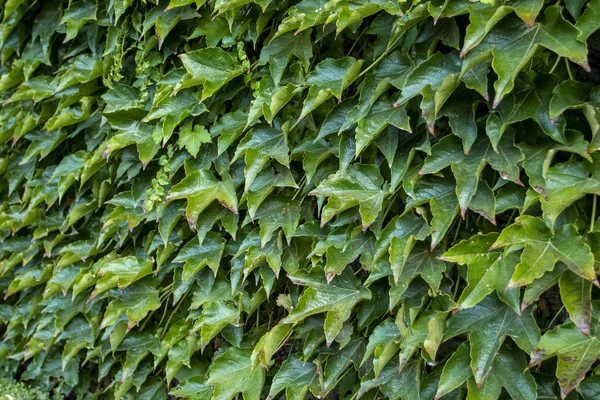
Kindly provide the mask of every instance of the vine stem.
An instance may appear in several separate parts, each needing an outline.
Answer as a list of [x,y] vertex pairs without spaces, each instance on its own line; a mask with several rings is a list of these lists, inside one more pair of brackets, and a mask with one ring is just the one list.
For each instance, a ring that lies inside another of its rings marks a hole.
[[549,324],[548,323],[547,329],[550,329],[555,321],[557,317],[558,317],[565,307],[564,303],[562,306],[552,319]]
[[365,74],[370,70],[376,66],[392,49],[403,36],[404,35],[400,35],[389,42],[388,46],[386,46],[386,50],[376,59],[364,70],[358,75],[357,79],[364,75]]
[[[169,326],[173,317],[177,312],[180,306],[180,305],[184,302],[180,300],[177,304],[167,320],[167,322],[165,326],[165,328],[162,334],[161,333],[161,338],[165,338],[164,337],[168,331]],[[162,323],[162,319],[161,322],[159,325],[163,324]]]
[[554,64],[549,72],[551,75],[554,72],[558,65],[562,57],[559,56],[556,60]]
[[570,66],[569,60],[565,58],[565,62],[567,69],[568,74],[570,79],[573,80],[573,75]]
[[593,198],[592,213],[589,231],[590,233],[594,231],[594,228],[596,216],[597,197],[594,193]]

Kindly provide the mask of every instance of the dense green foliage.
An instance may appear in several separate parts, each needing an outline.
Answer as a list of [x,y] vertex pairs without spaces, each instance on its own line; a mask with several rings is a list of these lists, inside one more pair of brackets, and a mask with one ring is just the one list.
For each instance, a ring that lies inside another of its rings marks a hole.
[[396,399],[598,399],[600,395],[600,292],[596,278],[600,268],[600,223],[596,209],[600,181],[600,0],[428,0],[0,0],[0,292],[0,372],[70,398],[189,399],[329,398]]
[[49,396],[41,391],[37,389],[29,387],[24,384],[19,382],[15,382],[5,378],[0,378],[0,400],[48,400]]

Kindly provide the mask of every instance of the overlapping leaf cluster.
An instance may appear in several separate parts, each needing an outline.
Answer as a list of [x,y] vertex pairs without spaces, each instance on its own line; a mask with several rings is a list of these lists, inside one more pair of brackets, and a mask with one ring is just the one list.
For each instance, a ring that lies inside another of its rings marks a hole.
[[600,36],[600,0],[485,0],[388,1],[384,0],[72,0],[66,1],[2,0],[0,32],[0,285],[4,300],[0,306],[0,363],[3,373],[71,398],[165,399],[169,396],[196,399],[322,398],[473,399],[598,398],[600,391],[600,292],[595,288],[600,262],[600,233],[595,201],[600,192]]

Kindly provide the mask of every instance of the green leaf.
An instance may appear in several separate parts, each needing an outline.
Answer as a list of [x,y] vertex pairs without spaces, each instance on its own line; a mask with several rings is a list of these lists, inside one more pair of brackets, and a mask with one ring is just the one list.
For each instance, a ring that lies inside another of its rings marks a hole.
[[[494,108],[499,104],[503,97],[513,89],[514,81],[517,73],[529,62],[535,51],[538,44],[580,65],[585,69],[589,70],[587,59],[587,49],[584,43],[577,39],[578,29],[563,18],[559,7],[554,6],[546,9],[544,16],[544,22],[518,36],[507,46],[500,49],[494,48],[492,66],[499,78],[494,84],[496,94],[494,100]],[[532,23],[531,18],[537,13],[529,8],[522,16],[528,23]],[[535,3],[542,5],[542,1],[537,0],[533,2],[525,1],[521,2],[529,6]]]
[[554,236],[541,219],[529,216],[521,216],[516,219],[515,223],[504,229],[490,249],[494,249],[514,244],[525,244],[520,260],[507,288],[526,285],[554,268],[554,264],[559,260],[566,264],[570,270],[588,280],[595,282],[596,278],[593,266],[594,260],[593,256],[588,245],[583,243],[582,239],[577,233],[574,227],[570,225],[563,225]]
[[[561,397],[565,398],[584,378],[586,373],[597,360],[600,353],[600,342],[594,333],[589,336],[583,335],[579,329],[572,323],[565,323],[545,333],[541,338],[531,355],[529,366],[534,366],[549,358],[557,357],[557,362],[556,375],[561,391]],[[596,325],[597,318],[594,318],[593,324]]]
[[[239,319],[239,310],[228,302],[224,301],[216,301],[204,306],[202,314],[194,323],[192,330],[195,332],[200,331],[200,343],[202,350],[217,335],[228,325],[237,324]],[[216,386],[214,390],[218,390]]]
[[545,141],[533,146],[520,142],[519,147],[525,156],[523,163],[523,168],[529,179],[531,187],[538,193],[544,194],[546,190],[546,175],[554,157],[558,151],[563,151],[578,154],[585,157],[588,151],[588,143],[579,133],[572,132],[566,136],[567,141],[563,144],[552,141]]
[[268,62],[271,75],[275,85],[279,85],[281,79],[284,71],[290,60],[292,55],[298,58],[305,67],[307,67],[311,58],[313,57],[310,35],[310,31],[305,31],[299,34],[287,33],[283,35],[276,37],[263,47],[260,53],[259,65],[264,65]]
[[441,53],[436,53],[420,64],[409,74],[402,88],[401,94],[395,104],[397,106],[403,104],[412,98],[422,93],[423,89],[428,86],[431,90],[435,91],[440,88],[446,78],[450,75],[457,75],[460,71],[460,62],[458,56],[454,51],[445,55]]
[[592,0],[588,2],[585,10],[582,16],[577,20],[576,24],[576,28],[581,32],[579,35],[579,40],[584,41],[588,39],[590,35],[600,28],[600,23],[598,18],[600,15],[600,2],[597,0]]
[[347,209],[358,205],[362,221],[362,225],[365,230],[370,226],[377,217],[382,208],[384,193],[381,188],[383,181],[379,171],[379,168],[373,165],[356,165],[352,164],[344,174],[340,171],[333,175],[323,182],[314,190],[310,192],[311,195],[328,197],[328,202],[323,211],[323,216],[321,220],[322,225],[328,222],[335,215]]
[[225,243],[219,235],[213,232],[208,232],[200,245],[194,236],[179,252],[173,261],[175,263],[185,263],[182,275],[182,280],[187,281],[203,268],[207,265],[216,275],[220,265],[225,245]]
[[282,228],[289,244],[298,225],[300,218],[300,203],[283,197],[275,197],[266,200],[253,217],[259,220],[261,241],[261,247],[264,247],[271,239],[272,235],[278,228]]
[[514,9],[516,14],[526,23],[529,28],[533,27],[536,18],[542,8],[543,4],[543,0],[534,0],[530,1],[522,0],[518,0],[514,5]]
[[210,143],[211,141],[210,135],[208,131],[203,126],[199,125],[194,125],[193,128],[190,126],[185,128],[180,131],[179,136],[178,145],[181,147],[185,147],[188,152],[195,158],[199,151],[202,143]]
[[317,380],[317,369],[314,363],[299,360],[298,358],[290,357],[283,362],[280,368],[274,377],[267,399],[272,399],[285,389],[286,398],[291,399],[303,399],[306,395],[310,386]]
[[252,367],[255,368],[261,363],[266,369],[273,364],[272,357],[284,342],[291,332],[291,325],[280,324],[272,329],[262,337],[254,348],[251,357],[252,363]]
[[434,177],[419,180],[416,190],[407,203],[407,207],[406,212],[425,203],[429,203],[433,217],[430,222],[432,233],[431,249],[435,248],[439,243],[447,232],[458,213],[459,207],[458,200],[456,196],[454,182],[447,179]]
[[545,196],[541,199],[544,215],[550,222],[553,225],[562,212],[573,203],[586,194],[592,193],[595,194],[600,193],[600,182],[594,173],[590,176],[583,163],[573,164],[565,164],[561,163],[549,168],[546,172],[546,185]]
[[592,289],[592,284],[578,275],[570,271],[566,271],[559,277],[559,283],[561,298],[569,314],[571,320],[579,329],[585,335],[589,335],[590,331],[590,325],[592,314],[592,299],[591,295]]
[[553,95],[549,107],[549,113],[551,120],[562,114],[565,110],[575,108],[582,107],[586,101],[587,95],[587,90],[586,86],[579,82],[572,80],[567,80],[560,83],[553,91]]
[[178,89],[202,85],[203,87],[201,100],[205,100],[211,96],[225,84],[243,72],[242,68],[232,56],[220,48],[207,48],[183,54],[180,57],[183,64],[187,72],[178,85]]
[[339,60],[327,59],[319,63],[315,68],[314,72],[310,75],[306,81],[306,85],[310,85],[308,95],[304,103],[299,119],[303,118],[333,95],[339,100],[341,100],[342,93],[357,77],[362,66],[363,60],[358,61],[351,57],[347,57]]
[[281,323],[297,323],[312,315],[326,312],[324,327],[327,343],[331,343],[339,333],[344,322],[349,318],[353,307],[362,300],[367,300],[371,298],[371,293],[368,289],[358,286],[356,280],[347,269],[340,276],[335,278],[328,284],[322,273],[317,270],[315,272],[308,274],[298,270],[294,275],[290,275],[290,279],[297,284],[307,286],[299,300],[297,306],[288,316],[283,319]]
[[395,107],[386,99],[382,99],[372,107],[369,114],[364,118],[359,120],[356,130],[356,156],[358,156],[367,146],[375,138],[390,125],[403,130],[411,132],[411,128],[409,124],[409,119],[404,107]]
[[459,311],[448,320],[444,337],[448,339],[469,331],[470,352],[471,358],[470,364],[475,381],[478,385],[483,383],[492,366],[496,354],[506,337],[510,336],[520,348],[529,353],[533,350],[539,339],[539,329],[529,311],[520,316],[494,296],[489,296],[477,305],[471,308]]
[[418,242],[407,252],[406,246],[402,246],[402,239],[393,238],[391,242],[390,251],[390,262],[394,280],[397,286],[395,290],[399,290],[399,294],[406,290],[411,281],[419,274],[430,286],[434,292],[438,290],[442,278],[442,274],[446,269],[445,263],[435,257],[441,252],[430,250],[425,242]]
[[461,265],[467,265],[467,286],[462,292],[457,302],[461,308],[471,308],[480,302],[494,290],[501,300],[513,308],[516,312],[520,312],[519,301],[519,290],[515,288],[505,291],[519,260],[517,252],[506,253],[498,250],[488,250],[499,237],[495,232],[484,235],[477,235],[462,241],[443,254],[439,258],[451,262],[455,262]]
[[274,159],[284,166],[289,166],[289,149],[287,143],[286,133],[282,130],[264,125],[259,125],[248,132],[248,134],[242,139],[237,148],[234,156],[234,160],[243,154],[246,165],[244,169],[245,181],[244,188],[247,192],[259,173],[270,159]]
[[512,11],[511,7],[505,6],[496,7],[491,7],[480,2],[470,6],[469,14],[470,22],[469,26],[467,27],[463,46],[461,50],[461,57],[475,47],[498,22]]
[[238,205],[234,188],[230,180],[218,181],[211,172],[203,169],[195,171],[188,175],[180,182],[172,187],[167,197],[167,201],[187,198],[186,216],[191,227],[195,225],[198,217],[203,210],[207,207],[215,200],[217,200],[236,214]]
[[161,304],[158,297],[157,283],[157,279],[147,277],[129,286],[124,290],[114,294],[115,299],[109,302],[106,308],[102,322],[100,326],[101,328],[112,325],[124,314],[127,318],[128,322],[128,330],[136,325],[150,312],[159,308]]
[[117,287],[120,289],[124,289],[134,282],[153,272],[154,259],[145,260],[130,256],[115,259],[106,263],[102,263],[97,270],[97,274],[99,278],[93,291],[90,296],[90,299],[112,288]]
[[470,367],[470,350],[468,342],[463,342],[444,364],[438,385],[437,391],[435,397],[437,398],[441,398],[455,389],[461,386],[472,374]]
[[71,3],[70,2],[69,8],[65,11],[59,24],[66,24],[66,36],[64,42],[70,41],[76,37],[80,29],[90,20],[96,20],[96,12],[97,14],[96,4],[93,2],[83,0]]
[[258,400],[265,380],[265,371],[261,367],[252,369],[250,357],[252,351],[239,349],[232,347],[215,358],[209,370],[209,376],[205,384],[213,387],[212,399],[227,400],[234,398],[236,394],[241,393],[246,400]]

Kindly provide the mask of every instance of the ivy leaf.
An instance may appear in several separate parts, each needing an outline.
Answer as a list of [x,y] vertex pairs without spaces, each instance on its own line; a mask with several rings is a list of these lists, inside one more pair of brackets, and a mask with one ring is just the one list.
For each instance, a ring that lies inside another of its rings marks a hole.
[[264,65],[268,62],[271,75],[275,85],[278,86],[283,74],[285,68],[290,61],[292,55],[296,56],[306,68],[313,56],[311,41],[309,31],[305,31],[299,34],[287,33],[283,35],[276,37],[265,46],[262,49],[260,54],[259,65]]
[[356,130],[356,157],[362,152],[368,144],[390,125],[406,131],[411,131],[410,123],[408,116],[404,107],[395,107],[386,99],[382,99],[372,107],[369,114],[364,118],[359,120]]
[[541,200],[544,215],[550,222],[553,225],[559,216],[566,208],[586,194],[592,193],[596,194],[600,193],[600,183],[595,173],[589,174],[583,163],[571,164],[561,163],[549,168],[546,173],[546,186],[545,195]]
[[463,265],[467,265],[467,286],[462,292],[457,302],[461,308],[471,308],[480,302],[494,290],[501,300],[520,314],[519,301],[519,289],[515,288],[505,291],[512,275],[519,260],[517,252],[506,252],[489,249],[498,238],[498,234],[494,233],[484,235],[477,235],[462,241],[438,257],[446,261],[453,262]]
[[585,336],[590,334],[590,324],[592,316],[592,299],[591,295],[592,289],[592,285],[589,281],[570,271],[566,271],[559,277],[559,283],[561,298],[569,314],[571,320]]
[[557,142],[565,144],[566,140],[564,129],[564,124],[561,119],[552,120],[550,117],[549,108],[552,97],[552,93],[556,86],[557,82],[556,76],[547,74],[539,74],[535,75],[534,79],[521,89],[513,94],[507,95],[498,108],[502,123],[497,141],[505,130],[508,125],[531,118],[536,121],[545,133]]
[[518,163],[524,159],[521,151],[515,146],[513,137],[504,137],[498,144],[498,152],[494,151],[490,143],[481,139],[473,146],[471,154],[465,156],[462,152],[462,147],[459,143],[458,138],[454,136],[447,136],[432,148],[431,155],[427,157],[423,166],[419,173],[421,175],[435,173],[450,165],[456,180],[456,193],[463,216],[477,190],[479,177],[485,164],[489,164],[496,170],[500,172],[501,177],[520,184]]
[[199,151],[202,143],[210,143],[211,141],[210,134],[203,126],[199,125],[194,125],[193,128],[190,126],[185,128],[180,131],[179,136],[178,145],[181,147],[185,147],[190,154],[195,158]]
[[468,343],[462,343],[444,366],[435,398],[440,398],[467,382],[468,396],[476,396],[480,398],[497,398],[503,386],[513,399],[525,399],[536,397],[536,384],[535,380],[529,371],[522,373],[528,364],[523,354],[512,351],[502,346],[494,359],[490,373],[484,382],[479,386],[471,384],[473,380],[471,371],[469,367],[470,359],[469,353],[470,349]]
[[[492,66],[499,79],[493,84],[496,92],[493,105],[494,109],[506,94],[512,90],[516,75],[532,57],[538,44],[580,65],[585,69],[589,70],[587,59],[587,49],[584,43],[575,38],[578,37],[577,28],[565,20],[561,14],[561,8],[557,6],[546,8],[544,15],[544,22],[514,39],[511,44],[501,49],[494,48]],[[530,22],[530,13],[525,18]],[[541,0],[535,2],[542,4]]]
[[397,360],[388,364],[377,378],[363,381],[359,390],[359,396],[373,388],[379,388],[387,398],[396,400],[400,399],[404,400],[420,398],[420,390],[417,370],[418,366],[416,362],[410,362],[406,364],[399,374],[399,365]]
[[549,114],[551,119],[555,119],[565,111],[565,110],[584,106],[587,96],[587,88],[580,82],[568,79],[562,82],[553,90],[553,95],[549,105]]
[[155,7],[149,12],[144,21],[142,29],[142,36],[154,26],[158,42],[159,48],[160,49],[170,31],[182,20],[192,19],[198,16],[190,7],[181,7],[172,9],[168,8],[166,10],[159,7]]
[[227,325],[237,324],[240,316],[239,310],[228,302],[224,301],[215,301],[203,307],[202,313],[199,318],[195,321],[192,330],[194,332],[200,331],[200,344],[202,350],[217,335],[222,332]]
[[253,217],[259,219],[261,243],[261,247],[264,247],[271,239],[273,233],[277,228],[282,228],[289,244],[298,225],[300,218],[300,203],[283,197],[276,197],[266,200]]
[[435,398],[441,398],[455,389],[463,385],[468,378],[472,376],[472,373],[470,367],[470,345],[466,342],[462,342],[457,349],[444,364],[440,378]]
[[182,275],[182,280],[187,281],[204,267],[207,266],[216,274],[219,268],[225,245],[224,241],[215,232],[208,232],[200,245],[196,237],[194,237],[184,246],[173,260],[174,263],[185,263]]
[[526,312],[521,316],[517,314],[509,307],[500,301],[494,296],[489,296],[474,307],[459,311],[448,320],[444,338],[448,339],[469,331],[470,351],[471,359],[470,363],[475,381],[479,386],[483,383],[492,366],[496,354],[506,337],[510,336],[520,348],[527,352],[532,351],[539,340],[539,329],[530,313]]
[[172,187],[167,197],[167,201],[187,198],[186,216],[191,227],[195,225],[198,217],[203,210],[215,200],[217,200],[236,214],[238,205],[236,195],[231,181],[225,179],[219,182],[210,171],[202,169],[195,171],[188,175],[180,182]]
[[525,247],[521,255],[521,259],[507,287],[511,288],[528,284],[554,268],[554,264],[559,260],[565,263],[570,270],[588,280],[597,283],[593,266],[594,260],[593,256],[588,245],[583,243],[582,239],[577,233],[574,227],[570,225],[563,225],[554,236],[541,219],[530,216],[521,216],[516,219],[515,223],[504,229],[490,249],[494,249],[513,244],[524,244]]
[[309,91],[301,112],[299,119],[303,118],[325,101],[332,96],[334,96],[341,101],[342,92],[356,79],[362,66],[363,60],[356,60],[351,57],[347,57],[337,60],[331,59],[327,59],[319,63],[312,74],[307,78],[306,83],[309,87]]
[[90,299],[106,291],[115,287],[121,289],[125,288],[134,282],[152,273],[154,264],[154,259],[145,260],[131,256],[120,258],[101,264],[98,269],[97,273],[99,278],[93,291],[90,296]]
[[363,229],[366,230],[373,222],[381,210],[384,196],[384,192],[381,188],[383,181],[378,167],[371,165],[356,165],[352,164],[344,174],[340,171],[331,176],[310,193],[315,196],[328,196],[328,202],[323,212],[325,214],[327,209],[328,218],[322,218],[321,223],[323,226],[330,218],[344,210],[358,205],[361,216]]
[[75,38],[82,27],[90,20],[96,20],[96,12],[97,14],[96,3],[83,0],[71,3],[63,15],[60,24],[66,24],[67,27],[66,32],[66,36],[64,40],[65,43]]
[[243,110],[239,109],[234,112],[225,114],[225,115],[211,126],[210,133],[211,137],[218,137],[218,156],[219,156],[230,147],[233,142],[242,134],[246,125],[247,118]]
[[526,286],[522,301],[521,310],[525,309],[538,300],[539,296],[557,284],[559,278],[567,269],[566,265],[560,262],[555,265],[554,269],[545,273],[541,278],[537,279],[530,284]]
[[[597,360],[600,353],[600,343],[594,330],[590,336],[583,335],[574,323],[567,322],[545,333],[537,344],[531,356],[529,367],[535,366],[545,360],[553,357],[557,357],[557,363],[556,374],[561,390],[561,397],[564,398],[584,379],[586,373]],[[593,325],[597,325],[597,317],[594,317]]]
[[545,194],[546,190],[546,175],[549,168],[556,153],[560,151],[570,152],[585,157],[588,151],[588,143],[581,134],[574,132],[569,132],[566,136],[566,141],[564,144],[553,141],[545,141],[534,146],[531,146],[525,143],[520,143],[519,147],[525,156],[523,163],[523,168],[529,179],[531,187],[538,193]]
[[297,323],[312,315],[326,312],[324,327],[327,343],[331,344],[341,330],[344,322],[349,318],[353,307],[362,300],[367,300],[371,298],[371,292],[367,289],[358,285],[352,273],[346,269],[340,276],[336,277],[328,284],[322,273],[317,270],[309,274],[298,270],[294,275],[290,275],[290,279],[297,284],[307,286],[299,300],[297,306],[288,316],[283,319],[281,323]]
[[514,8],[515,12],[527,25],[531,29],[534,25],[535,20],[537,16],[541,10],[543,5],[543,0],[535,0],[529,1],[523,0],[519,0],[514,4]]
[[399,349],[402,336],[400,330],[392,319],[387,319],[375,328],[370,336],[366,349],[361,362],[361,366],[372,356],[374,357],[373,362],[373,367],[376,379],[378,377],[381,371],[387,364]]
[[284,166],[289,166],[289,151],[285,132],[278,128],[261,125],[252,129],[240,142],[236,150],[233,160],[234,161],[244,153],[246,165],[244,170],[245,176],[245,192],[249,189],[259,173],[270,159],[274,159]]
[[99,329],[115,324],[121,315],[125,314],[128,321],[128,329],[132,328],[150,312],[159,308],[161,304],[158,297],[158,292],[157,288],[158,282],[155,278],[147,277],[127,287],[125,290],[116,292],[109,292],[110,296],[112,293],[115,298],[107,305],[101,325]]
[[205,100],[211,96],[219,89],[228,82],[243,72],[242,68],[232,56],[220,48],[206,48],[183,54],[180,57],[187,73],[177,87],[178,90],[202,84],[203,88],[201,100]]
[[427,177],[419,181],[414,193],[411,197],[407,204],[406,212],[425,203],[429,203],[433,217],[430,223],[432,231],[431,238],[431,249],[434,249],[439,243],[447,232],[458,213],[459,207],[458,200],[455,193],[455,183],[447,179],[434,177]]
[[461,50],[461,58],[473,48],[478,45],[489,31],[501,20],[512,11],[512,8],[507,6],[491,7],[488,5],[481,2],[469,6],[470,11],[469,15],[470,23],[466,30],[466,32],[463,47]]
[[580,384],[579,388],[582,395],[585,400],[592,399],[600,393],[599,383],[600,384],[599,380],[597,376],[591,376],[586,379]]
[[391,219],[386,227],[381,232],[375,245],[374,262],[376,262],[386,254],[387,254],[392,240],[397,239],[405,243],[405,247],[415,240],[425,240],[431,232],[426,220],[412,213],[405,213],[404,215],[395,217]]
[[256,368],[260,363],[266,368],[270,367],[273,363],[272,358],[275,353],[288,337],[291,332],[291,325],[281,324],[273,328],[262,337],[256,345],[251,356],[252,364],[252,368]]
[[409,74],[402,88],[400,97],[395,103],[396,106],[402,105],[412,98],[422,93],[427,86],[434,92],[441,86],[446,78],[450,75],[457,75],[460,71],[460,61],[455,51],[445,55],[441,53],[436,53],[420,64]]
[[285,389],[286,398],[291,399],[303,399],[307,393],[309,388],[317,379],[317,366],[311,362],[302,361],[294,357],[290,357],[282,363],[281,367],[273,378],[273,382],[270,389],[267,399],[272,399]]
[[590,35],[600,28],[600,23],[598,18],[600,15],[600,2],[597,0],[592,0],[588,2],[585,10],[582,16],[577,20],[576,24],[576,28],[581,32],[579,36],[579,40],[586,42]]
[[402,240],[394,237],[391,241],[390,251],[390,262],[394,280],[397,286],[394,290],[398,290],[398,294],[403,293],[408,287],[410,283],[418,274],[429,284],[433,291],[437,291],[441,281],[443,272],[446,270],[446,264],[435,256],[440,252],[433,251],[423,242],[418,242],[410,246],[407,255],[407,247],[403,245]]
[[227,400],[232,399],[236,394],[241,393],[245,399],[252,400],[258,400],[265,380],[265,371],[261,367],[252,369],[250,357],[251,355],[251,350],[244,350],[231,347],[226,351],[217,356],[210,367],[208,379],[206,381],[206,385],[213,386],[212,399]]

